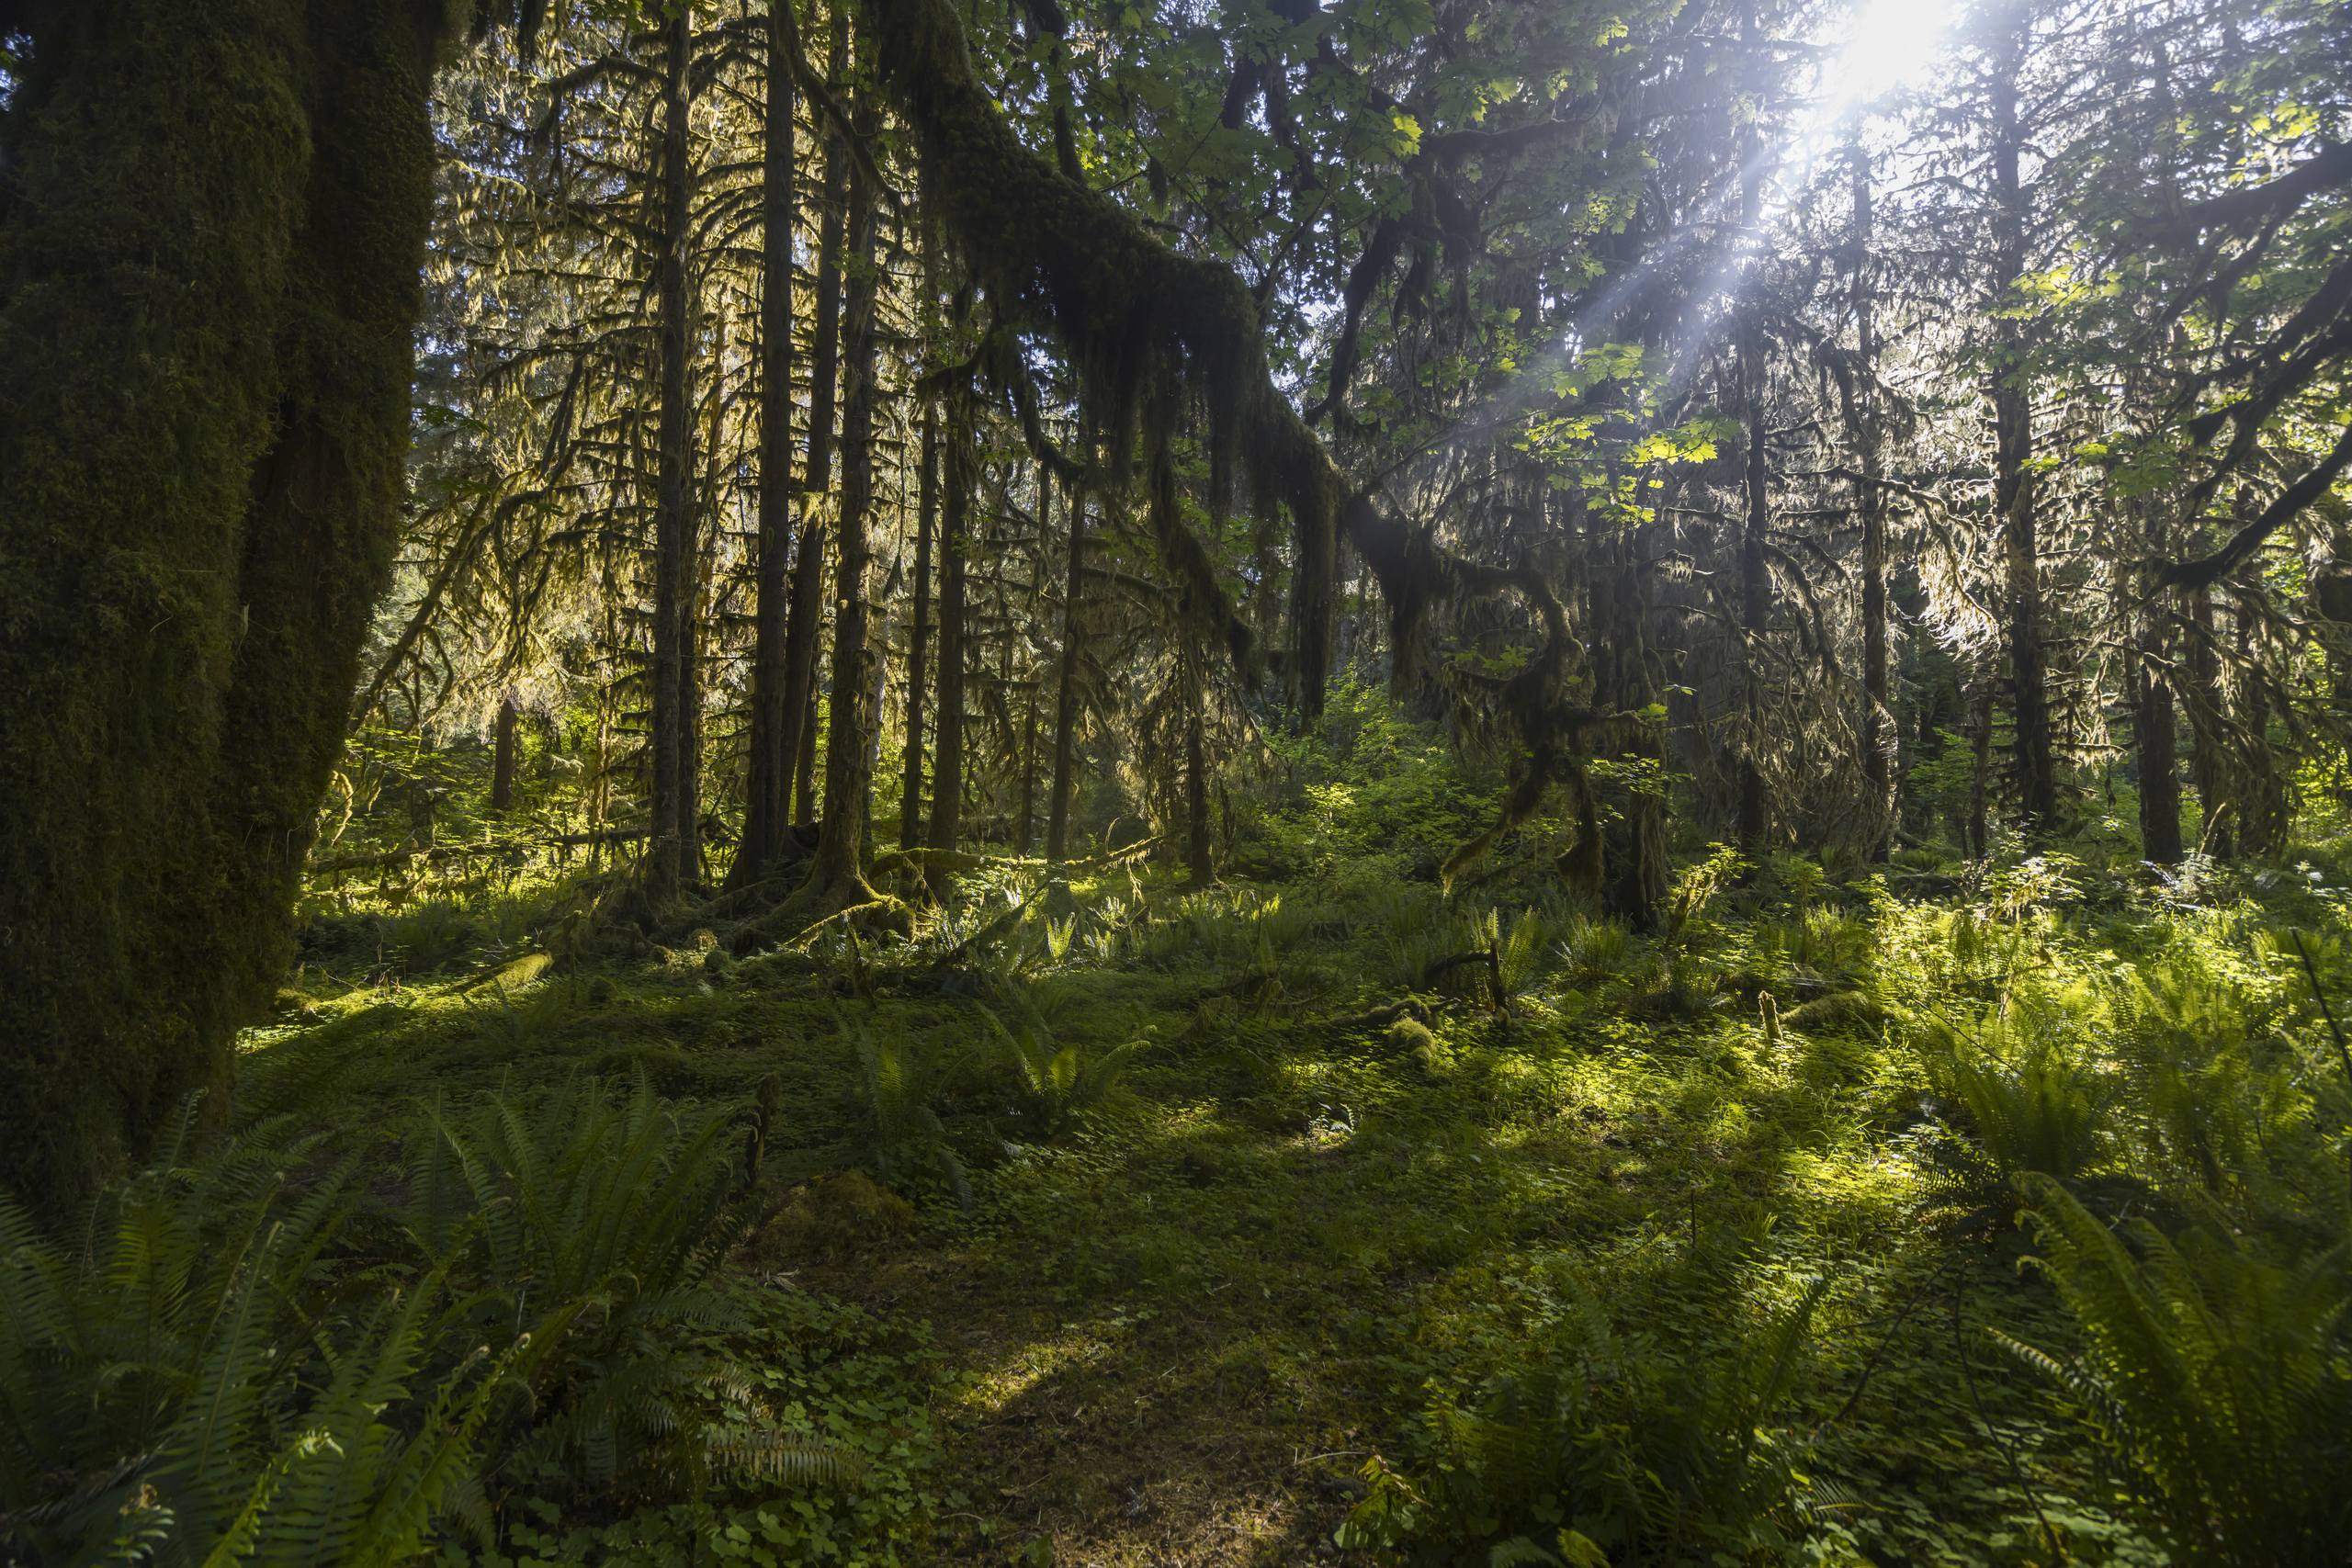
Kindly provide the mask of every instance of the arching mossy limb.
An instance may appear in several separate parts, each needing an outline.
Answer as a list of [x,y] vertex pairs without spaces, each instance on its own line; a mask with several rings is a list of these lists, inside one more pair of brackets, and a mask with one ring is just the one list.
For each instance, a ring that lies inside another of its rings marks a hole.
[[960,19],[949,0],[866,0],[865,12],[882,75],[916,135],[940,215],[1002,310],[1022,310],[1065,343],[1078,369],[1090,421],[1117,458],[1143,445],[1152,517],[1163,556],[1182,582],[1188,612],[1204,631],[1220,631],[1239,662],[1249,660],[1250,634],[1228,603],[1210,558],[1176,514],[1166,452],[1181,423],[1190,419],[1206,434],[1215,505],[1236,479],[1259,504],[1279,503],[1292,514],[1298,570],[1292,609],[1300,705],[1314,712],[1327,673],[1330,586],[1340,538],[1353,544],[1383,587],[1401,649],[1413,648],[1426,610],[1445,600],[1517,594],[1543,629],[1544,648],[1501,695],[1510,718],[1538,758],[1593,716],[1566,709],[1558,680],[1570,645],[1566,613],[1544,578],[1532,569],[1487,567],[1455,555],[1350,488],[1317,436],[1273,382],[1250,292],[1227,265],[1171,252],[1128,211],[1024,146],[977,76]]

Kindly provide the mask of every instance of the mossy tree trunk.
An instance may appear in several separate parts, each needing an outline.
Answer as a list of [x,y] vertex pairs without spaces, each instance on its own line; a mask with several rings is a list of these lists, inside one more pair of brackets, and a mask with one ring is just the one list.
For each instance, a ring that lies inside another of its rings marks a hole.
[[1965,837],[1968,853],[1974,859],[1984,859],[1991,853],[1991,819],[1992,751],[1996,672],[1989,668],[1977,672],[1969,722],[1972,750],[1972,770]]
[[786,0],[772,0],[767,29],[766,103],[763,109],[762,288],[760,324],[760,423],[753,671],[750,701],[745,823],[729,883],[741,886],[766,873],[785,850],[790,818],[790,791],[797,748],[789,705],[788,655],[790,586],[793,372],[793,243],[797,220],[795,125],[791,51],[797,39]]
[[1206,736],[1206,674],[1202,657],[1189,635],[1183,641],[1181,651],[1185,725],[1184,787],[1186,820],[1186,862],[1189,886],[1195,890],[1207,887],[1216,880],[1211,834]]
[[2242,602],[2237,614],[2236,660],[2241,694],[2233,728],[2239,763],[2235,771],[2233,799],[2239,854],[2256,861],[2274,859],[2284,851],[2292,813],[2270,730],[2272,709],[2267,674],[2254,644],[2256,618],[2253,609]]
[[[2132,629],[2123,649],[2122,678],[2132,723],[2132,741],[2143,858],[2160,866],[2177,865],[2185,853],[2182,822],[2182,791],[2179,774],[2177,705],[2174,692],[2170,609],[2145,590],[2149,574],[2118,574],[2119,618]],[[2152,557],[2166,550],[2169,504],[2152,497],[2141,504],[2141,537]]]
[[1015,855],[1024,858],[1029,856],[1035,845],[1036,758],[1038,733],[1038,695],[1036,682],[1026,682],[1024,697],[1024,715],[1021,748],[1022,766],[1014,843]]
[[[2056,827],[2058,798],[2041,598],[2033,455],[2031,349],[2023,321],[2005,317],[1999,323],[1992,388],[1996,429],[1996,513],[2002,524],[2009,661],[2014,691],[2015,744],[2019,811],[2029,834],[2041,835]],[[2007,41],[2007,60],[1994,62],[1992,165],[1997,250],[1996,291],[2006,306],[2027,276],[2030,197],[2021,180],[2026,137],[2019,117],[2018,73],[2026,50],[2021,12]]]
[[[1736,784],[1735,833],[1741,849],[1752,855],[1761,853],[1770,828],[1770,792],[1758,760],[1766,728],[1762,664],[1772,594],[1767,548],[1771,527],[1765,337],[1760,321],[1761,301],[1750,298],[1735,300],[1736,360],[1743,427],[1743,522],[1737,551],[1741,718],[1732,769]],[[1742,232],[1747,244],[1753,246],[1761,229],[1764,162],[1758,122],[1751,118],[1740,135]],[[1743,7],[1743,38],[1751,61],[1758,58],[1762,48],[1752,0]]]
[[647,894],[658,905],[676,896],[698,871],[695,750],[686,731],[692,716],[694,543],[689,372],[694,341],[687,260],[691,215],[691,33],[689,10],[681,6],[663,26],[662,120],[659,182],[662,217],[656,279],[660,408],[657,464],[651,674],[652,825],[647,861]]
[[[825,610],[824,574],[829,541],[822,512],[832,486],[842,304],[842,267],[849,157],[836,127],[824,137],[823,183],[815,283],[807,460],[802,488],[800,540],[795,564],[787,647],[786,710],[792,724],[787,753],[794,759],[794,817],[804,825],[815,820],[815,795],[818,673]],[[848,63],[847,11],[835,6],[827,74],[837,89],[846,79]]]
[[976,464],[973,425],[974,400],[967,387],[949,393],[944,447],[945,502],[942,525],[938,615],[938,685],[933,756],[933,802],[927,843],[933,850],[954,851],[958,844],[963,791],[967,649],[967,622],[971,501]]
[[351,702],[361,643],[396,540],[432,165],[427,83],[444,17],[413,0],[109,0],[48,11],[0,140],[0,1011],[11,1029],[0,1072],[13,1134],[0,1143],[0,1186],[54,1213],[148,1148],[154,1131],[193,1090],[219,1115],[232,1077],[233,1032],[262,1010],[289,957],[292,896]]
[[940,441],[934,400],[926,399],[922,413],[918,498],[918,525],[907,690],[899,843],[902,849],[919,846],[922,833],[923,741],[931,634],[930,615],[933,544],[940,501]]
[[2235,859],[2237,840],[2227,751],[2228,697],[2218,645],[2219,629],[2211,591],[2199,587],[2191,597],[2189,615],[2184,631],[2188,646],[2188,708],[2191,724],[2191,778],[2199,798],[2201,816],[2199,850],[2218,860]]
[[1072,495],[1068,511],[1068,544],[1062,638],[1057,665],[1052,768],[1047,816],[1046,857],[1057,863],[1067,857],[1069,828],[1075,780],[1074,750],[1078,712],[1078,677],[1080,654],[1080,604],[1086,513],[1083,491]]
[[2134,747],[2143,858],[2161,865],[2177,864],[2184,853],[2181,820],[2181,793],[2177,761],[2177,729],[2175,703],[2159,656],[2163,650],[2159,633],[2145,631],[2142,647],[2134,649],[2132,689],[2134,722]]
[[492,778],[489,806],[493,812],[504,813],[512,809],[517,760],[517,731],[520,710],[519,701],[514,692],[509,691],[503,697],[497,713],[493,743]]
[[[1017,682],[1023,693],[1023,716],[1018,748],[1020,773],[1013,837],[1015,854],[1026,859],[1035,845],[1036,751],[1038,733],[1038,681],[1028,679]],[[1037,528],[1029,565],[1026,609],[1022,619],[1033,626],[1042,620],[1042,592],[1046,555],[1051,533],[1051,515],[1055,477],[1051,468],[1041,462],[1037,469]],[[1012,638],[1007,636],[1002,644],[1005,701],[1009,704],[1015,684],[1011,674]]]
[[1861,479],[1855,501],[1861,530],[1860,596],[1863,643],[1863,685],[1858,744],[1871,807],[1876,815],[1868,827],[1867,859],[1877,863],[1888,860],[1899,814],[1895,769],[1898,728],[1894,722],[1889,654],[1890,626],[1887,573],[1889,549],[1884,468],[1884,434],[1878,384],[1880,353],[1871,260],[1874,217],[1873,173],[1870,155],[1857,138],[1846,151],[1851,162],[1854,233],[1852,293],[1859,368],[1855,382],[1852,426],[1858,446]]
[[875,759],[869,741],[878,721],[869,582],[873,554],[874,440],[877,369],[876,217],[876,195],[863,171],[852,175],[842,328],[844,367],[842,443],[842,487],[835,587],[835,625],[827,741],[824,807],[811,881],[824,903],[835,907],[872,900],[863,870]]
[[[1645,714],[1660,698],[1650,647],[1651,580],[1640,531],[1614,522],[1601,557],[1606,608],[1597,619],[1610,630],[1596,641],[1596,678],[1603,700],[1623,713]],[[1666,796],[1661,787],[1630,789],[1622,811],[1612,813],[1600,840],[1605,847],[1601,902],[1604,913],[1642,932],[1655,929],[1668,891]],[[1627,728],[1621,757],[1636,770],[1663,779],[1666,768],[1663,726],[1640,719]]]

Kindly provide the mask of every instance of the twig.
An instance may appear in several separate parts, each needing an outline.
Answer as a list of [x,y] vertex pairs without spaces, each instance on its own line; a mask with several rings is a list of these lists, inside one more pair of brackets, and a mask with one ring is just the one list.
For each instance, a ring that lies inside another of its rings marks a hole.
[[1859,1382],[1846,1401],[1833,1416],[1814,1428],[1812,1438],[1817,1438],[1821,1432],[1840,1424],[1858,1408],[1875,1373],[1912,1312],[1940,1280],[1952,1259],[1948,1253],[1923,1281],[1914,1288],[1897,1310],[1886,1331],[1865,1362]]
[[1986,1414],[1965,1343],[1962,1314],[1963,1292],[1956,1289],[1951,1300],[1954,1341],[1977,1421],[1994,1443],[2013,1480],[2026,1495],[2053,1555],[2063,1560],[2065,1554],[2044,1510],[2038,1491],[2025,1474],[2009,1446]]

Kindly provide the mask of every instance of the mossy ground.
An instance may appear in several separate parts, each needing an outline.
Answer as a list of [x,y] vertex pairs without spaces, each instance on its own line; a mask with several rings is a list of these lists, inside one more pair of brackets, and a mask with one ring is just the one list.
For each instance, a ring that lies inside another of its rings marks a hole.
[[[1374,1459],[1407,1474],[1442,1454],[1435,1414],[1589,1316],[1630,1367],[1707,1354],[1825,1280],[1794,1392],[1769,1426],[1796,1480],[1803,1546],[1715,1560],[2041,1562],[2159,1560],[2117,1519],[2084,1429],[1996,1337],[2064,1349],[2071,1330],[2006,1215],[1971,1219],[1919,1152],[1931,1102],[1912,1030],[1890,1020],[1885,998],[1962,1013],[2017,984],[2098,976],[2170,943],[2241,949],[2260,911],[2185,917],[2122,893],[2102,908],[2077,887],[1993,885],[1975,907],[1946,912],[1804,869],[1720,896],[1673,939],[1639,939],[1541,910],[1492,927],[1510,956],[1510,1011],[1493,1009],[1482,964],[1458,967],[1427,1000],[1429,1037],[1382,1015],[1443,950],[1477,939],[1492,899],[1357,880],[1184,894],[1156,877],[1072,886],[1068,925],[1042,914],[966,963],[942,964],[945,938],[731,960],[705,940],[484,980],[529,941],[530,906],[426,907],[372,928],[376,969],[411,934],[440,944],[440,973],[343,990],[335,953],[368,948],[349,922],[317,926],[303,1014],[253,1036],[248,1110],[362,1116],[380,1098],[587,1073],[645,1073],[668,1095],[752,1100],[771,1073],[785,1091],[761,1178],[766,1224],[744,1247],[743,1268],[770,1287],[849,1301],[937,1346],[919,1396],[932,1418],[921,1535],[843,1547],[901,1560],[1115,1563],[1290,1562],[1328,1556]],[[996,1075],[983,995],[1002,1010],[1010,990],[1081,1054],[1144,1041],[1116,1093],[1055,1145],[1026,1143]],[[885,1042],[937,1067],[935,1101],[973,1195],[901,1176],[905,1207],[834,1175],[876,1163],[858,1042]],[[947,914],[969,930],[1001,905]]]

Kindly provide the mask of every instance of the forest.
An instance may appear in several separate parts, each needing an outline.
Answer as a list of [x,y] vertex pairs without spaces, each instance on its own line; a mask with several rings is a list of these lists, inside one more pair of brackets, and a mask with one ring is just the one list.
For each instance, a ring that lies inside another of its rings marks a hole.
[[2325,1568],[2352,1560],[2352,17],[2346,0],[0,0],[0,1563],[813,1564]]

